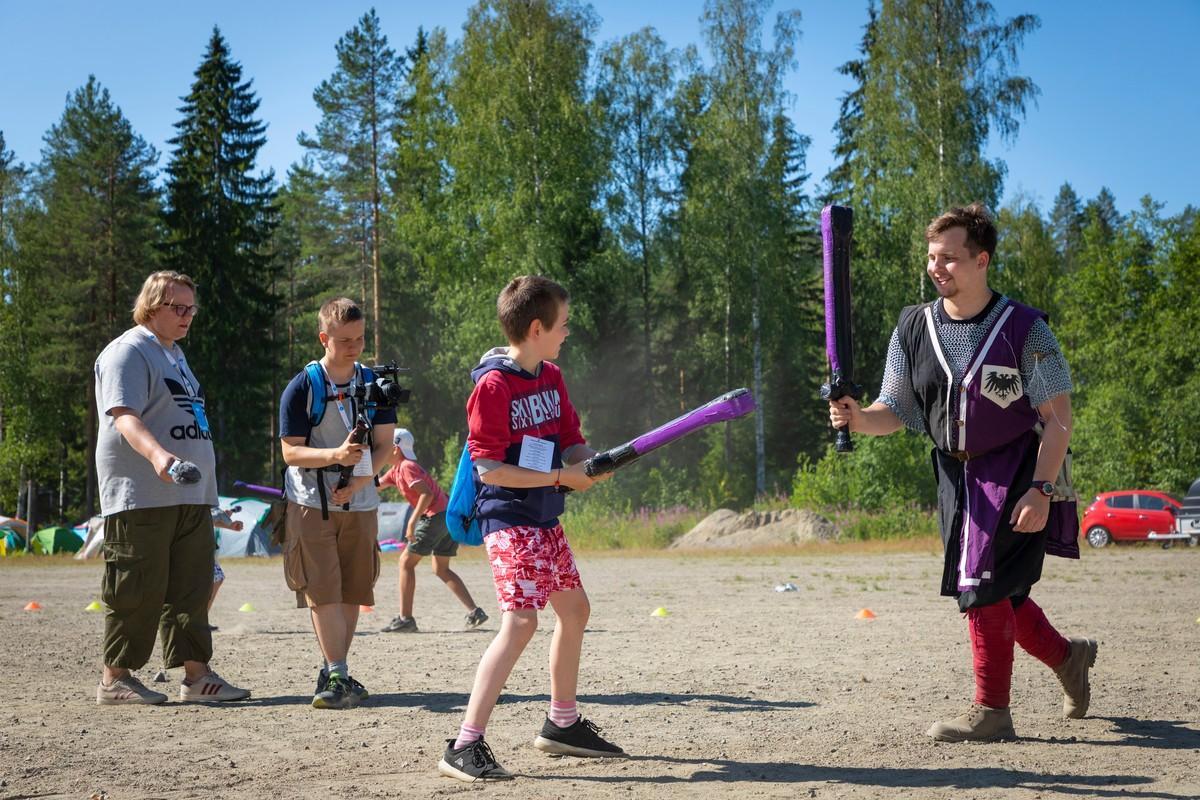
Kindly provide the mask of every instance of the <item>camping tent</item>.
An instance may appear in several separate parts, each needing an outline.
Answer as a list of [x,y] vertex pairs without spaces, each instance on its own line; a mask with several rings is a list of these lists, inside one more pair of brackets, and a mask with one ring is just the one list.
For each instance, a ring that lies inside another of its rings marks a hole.
[[50,554],[64,552],[76,552],[82,547],[83,541],[74,531],[65,527],[50,527],[39,531],[32,537],[32,548],[35,553],[44,554]]
[[78,532],[82,529],[86,529],[84,536],[84,544],[74,557],[79,560],[100,557],[104,538],[104,518],[98,515],[93,517],[85,523],[75,526],[74,530]]
[[228,512],[232,520],[243,522],[243,531],[237,531],[221,528],[216,530],[219,535],[218,557],[266,556],[279,552],[279,548],[270,544],[271,533],[279,515],[278,511],[272,513],[274,507],[282,504],[247,497],[239,498],[221,496],[219,500],[219,507]]
[[8,556],[15,553],[24,552],[25,546],[25,540],[18,532],[6,527],[0,527],[0,556]]
[[389,539],[397,539],[403,541],[405,537],[405,532],[411,507],[407,502],[381,502],[378,509],[378,528],[377,539],[381,541]]

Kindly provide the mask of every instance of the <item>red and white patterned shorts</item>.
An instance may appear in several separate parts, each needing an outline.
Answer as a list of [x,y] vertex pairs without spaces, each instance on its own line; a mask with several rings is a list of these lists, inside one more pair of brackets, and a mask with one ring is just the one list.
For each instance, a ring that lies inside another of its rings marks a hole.
[[485,543],[493,574],[499,608],[503,611],[544,609],[551,593],[581,588],[581,580],[570,548],[561,525],[550,528],[519,526],[499,530],[485,536]]

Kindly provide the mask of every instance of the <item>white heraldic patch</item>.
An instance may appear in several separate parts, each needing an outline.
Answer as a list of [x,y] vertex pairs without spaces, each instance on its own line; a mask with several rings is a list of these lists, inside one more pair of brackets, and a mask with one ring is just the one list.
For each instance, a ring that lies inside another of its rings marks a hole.
[[1013,402],[1023,395],[1023,387],[1019,370],[1012,367],[989,365],[985,364],[982,369],[983,384],[981,394],[1002,408],[1006,408]]

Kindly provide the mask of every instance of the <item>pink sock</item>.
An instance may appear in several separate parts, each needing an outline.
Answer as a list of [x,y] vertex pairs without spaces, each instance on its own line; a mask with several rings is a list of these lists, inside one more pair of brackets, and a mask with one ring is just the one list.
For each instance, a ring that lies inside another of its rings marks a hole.
[[567,728],[575,724],[579,717],[576,702],[561,702],[552,700],[550,706],[548,717],[552,723],[561,728]]
[[453,750],[458,750],[482,738],[484,734],[484,729],[475,727],[465,722],[461,726],[458,736],[453,746]]

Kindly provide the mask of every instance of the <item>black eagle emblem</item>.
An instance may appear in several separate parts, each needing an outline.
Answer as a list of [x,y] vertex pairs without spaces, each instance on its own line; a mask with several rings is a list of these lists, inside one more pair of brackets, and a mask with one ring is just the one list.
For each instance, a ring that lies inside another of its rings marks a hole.
[[1001,374],[994,370],[987,373],[985,385],[986,391],[995,393],[1002,399],[1006,399],[1011,394],[1019,393],[1020,389],[1020,379],[1018,374]]

